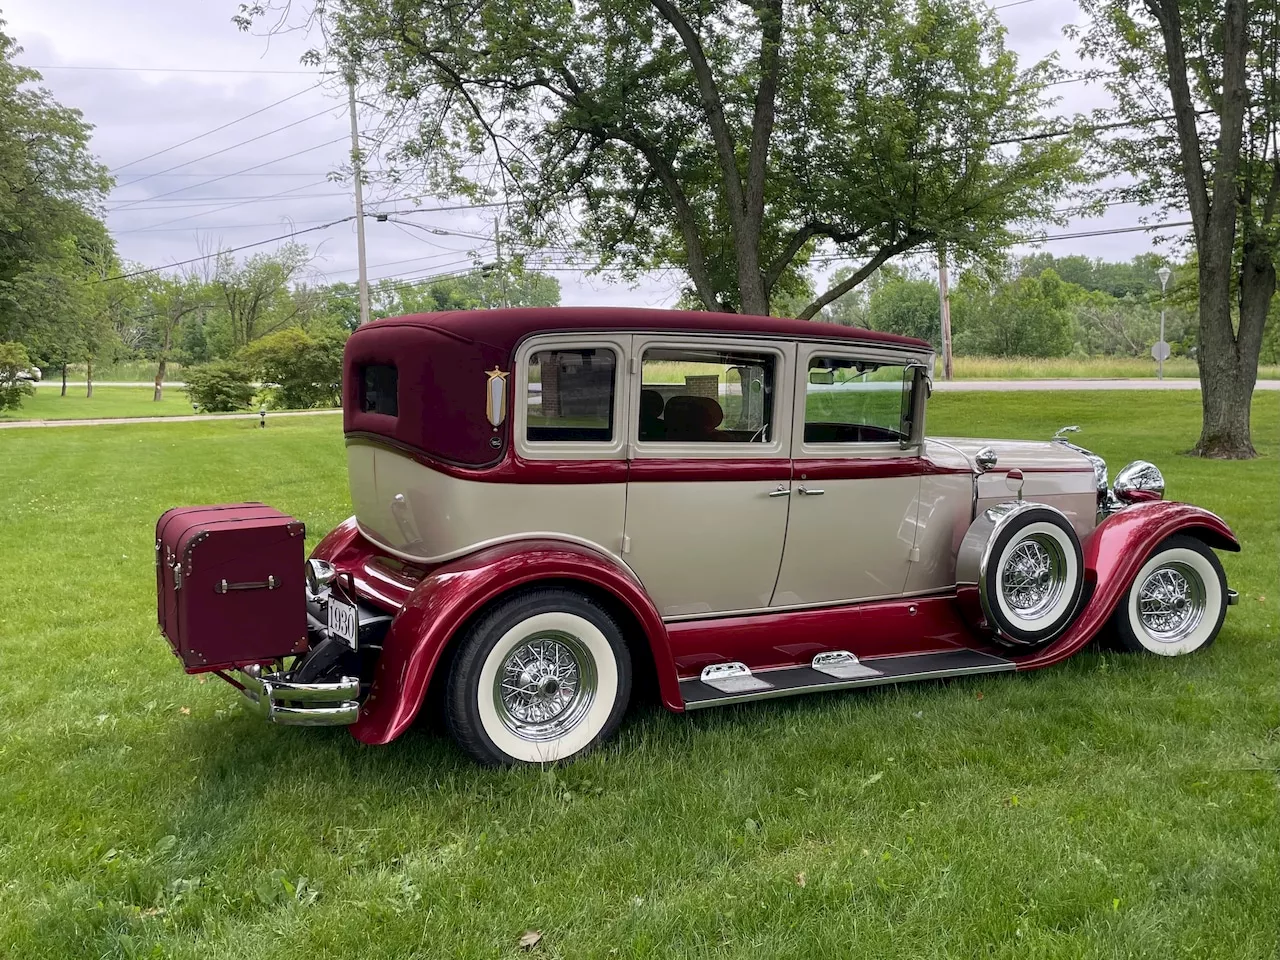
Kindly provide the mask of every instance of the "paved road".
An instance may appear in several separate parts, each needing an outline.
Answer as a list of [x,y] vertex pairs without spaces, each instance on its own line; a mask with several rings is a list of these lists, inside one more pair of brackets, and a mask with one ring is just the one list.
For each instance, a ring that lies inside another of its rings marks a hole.
[[[1179,379],[1134,378],[1130,379],[1055,379],[1033,380],[956,380],[952,381],[934,380],[935,391],[1001,391],[1126,390],[1200,390],[1200,384],[1198,379]],[[1273,391],[1280,390],[1280,380],[1257,380],[1255,389]]]
[[[979,380],[935,381],[934,390],[941,392],[963,392],[1060,391],[1083,390],[1111,391],[1134,390],[1199,390],[1199,381],[1192,379],[1174,379],[1135,378],[1131,379],[1105,379],[1001,380]],[[35,427],[59,427],[146,423],[186,422],[229,419],[257,419],[256,413],[240,414],[210,414],[175,416],[57,420],[0,421],[0,429]],[[268,418],[323,415],[342,412],[338,410],[313,410],[307,411],[269,413]],[[1280,380],[1258,380],[1256,390],[1280,391]],[[99,386],[151,386],[144,384],[100,383]]]
[[[66,427],[110,425],[228,420],[257,420],[259,416],[256,412],[242,414],[213,414],[145,417],[54,420],[0,421],[0,429],[40,427]],[[268,412],[268,423],[282,417],[312,416],[342,413],[340,409]]]

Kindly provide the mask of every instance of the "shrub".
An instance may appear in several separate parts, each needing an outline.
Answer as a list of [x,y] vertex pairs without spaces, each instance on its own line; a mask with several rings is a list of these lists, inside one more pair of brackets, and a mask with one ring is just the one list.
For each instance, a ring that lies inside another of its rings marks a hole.
[[340,404],[342,359],[345,336],[337,333],[324,333],[314,336],[299,328],[293,327],[265,336],[240,351],[240,358],[251,366],[264,383],[272,384],[269,393],[271,406],[287,408],[335,407]]
[[251,406],[255,393],[251,372],[242,362],[222,360],[188,368],[184,371],[185,391],[190,398],[203,412],[225,412],[245,409]]
[[30,368],[30,360],[24,345],[14,342],[0,342],[0,411],[19,408],[26,396],[34,394],[34,388],[31,383],[19,376]]

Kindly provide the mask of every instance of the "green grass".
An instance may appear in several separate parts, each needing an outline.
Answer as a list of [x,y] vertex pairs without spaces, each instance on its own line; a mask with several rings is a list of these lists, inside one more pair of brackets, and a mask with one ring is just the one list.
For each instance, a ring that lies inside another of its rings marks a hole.
[[[1089,378],[1106,379],[1129,378],[1154,378],[1158,375],[1156,362],[1152,358],[1132,357],[1043,358],[1017,358],[957,356],[952,360],[955,379],[1066,379]],[[1182,357],[1168,359],[1164,365],[1164,377],[1198,379],[1198,369],[1193,359]],[[1280,379],[1280,364],[1262,364],[1259,369],[1258,379]],[[937,376],[941,377],[940,360]]]
[[50,382],[37,387],[35,395],[25,399],[21,407],[0,412],[0,420],[58,420],[126,417],[191,415],[193,411],[189,400],[180,388],[168,386],[163,390],[163,399],[158,403],[153,400],[153,387],[95,387],[93,398],[86,398],[84,387],[69,387],[66,397],[60,395],[60,383]]
[[1243,538],[1245,553],[1223,557],[1241,599],[1214,648],[1174,662],[1090,650],[1050,670],[813,697],[676,716],[647,705],[632,712],[614,745],[554,772],[479,770],[441,736],[421,726],[386,748],[360,747],[345,731],[269,728],[244,713],[227,685],[185,676],[154,628],[153,519],[170,505],[259,498],[306,519],[311,542],[348,513],[341,431],[335,418],[284,419],[265,432],[241,421],[0,432],[0,584],[0,956],[19,958],[515,957],[525,929],[544,932],[534,957],[966,958],[1275,957],[1280,889],[1277,518],[1280,407],[1269,397],[1255,403],[1255,438],[1265,459],[1239,464],[1183,458],[1199,430],[1196,394],[1059,395],[936,395],[930,413],[931,433],[1039,438],[1067,422],[1115,467],[1141,456],[1165,469],[1171,495],[1217,509]]

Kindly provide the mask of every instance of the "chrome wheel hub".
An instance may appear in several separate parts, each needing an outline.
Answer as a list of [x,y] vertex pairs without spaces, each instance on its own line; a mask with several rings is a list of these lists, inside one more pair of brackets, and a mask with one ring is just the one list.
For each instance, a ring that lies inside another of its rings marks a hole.
[[1035,619],[1053,608],[1060,598],[1064,586],[1065,558],[1060,544],[1051,536],[1035,534],[1018,543],[1008,555],[1001,572],[1001,590],[1004,601],[1020,618]]
[[495,676],[494,701],[497,712],[503,723],[510,731],[523,739],[534,741],[548,740],[561,736],[578,724],[589,709],[595,697],[596,677],[593,658],[579,639],[566,633],[548,632],[526,637],[504,659]]
[[1145,632],[1159,642],[1177,642],[1191,634],[1202,621],[1206,606],[1205,585],[1198,572],[1186,564],[1174,562],[1160,566],[1145,578],[1138,590],[1138,617]]

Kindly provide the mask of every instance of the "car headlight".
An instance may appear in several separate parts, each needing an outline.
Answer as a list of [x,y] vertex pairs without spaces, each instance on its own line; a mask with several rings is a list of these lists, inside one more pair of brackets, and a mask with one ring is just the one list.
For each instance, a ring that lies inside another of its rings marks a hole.
[[1163,500],[1165,491],[1165,482],[1161,471],[1152,463],[1142,460],[1138,460],[1129,464],[1118,473],[1114,486],[1114,492],[1117,499],[1129,504]]

